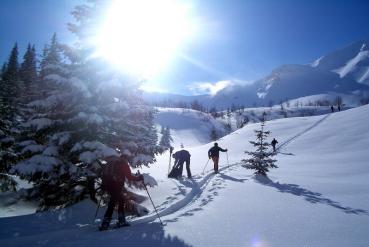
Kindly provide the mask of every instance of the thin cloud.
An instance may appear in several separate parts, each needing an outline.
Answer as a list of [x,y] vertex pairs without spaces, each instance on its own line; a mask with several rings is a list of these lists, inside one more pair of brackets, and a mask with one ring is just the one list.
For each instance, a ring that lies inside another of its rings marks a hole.
[[208,82],[196,82],[189,85],[189,89],[195,94],[209,94],[213,96],[215,95],[221,90],[232,84],[232,81],[228,80],[223,80],[214,83]]

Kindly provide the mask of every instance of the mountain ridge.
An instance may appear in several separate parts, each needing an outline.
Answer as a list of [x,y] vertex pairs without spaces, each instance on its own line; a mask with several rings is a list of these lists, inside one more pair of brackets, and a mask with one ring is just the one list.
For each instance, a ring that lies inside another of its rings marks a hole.
[[359,98],[369,94],[369,40],[361,40],[350,44],[344,47],[328,53],[311,63],[306,65],[294,64],[285,64],[278,67],[273,70],[267,75],[255,81],[251,84],[245,85],[234,84],[226,87],[218,92],[214,95],[206,95],[186,96],[171,94],[152,94],[144,93],[144,98],[149,102],[153,104],[168,102],[177,102],[190,103],[196,100],[206,107],[216,107],[225,109],[232,105],[245,106],[265,105],[275,104],[288,99],[294,99],[307,96],[321,94],[336,94],[352,96],[357,95],[359,103]]

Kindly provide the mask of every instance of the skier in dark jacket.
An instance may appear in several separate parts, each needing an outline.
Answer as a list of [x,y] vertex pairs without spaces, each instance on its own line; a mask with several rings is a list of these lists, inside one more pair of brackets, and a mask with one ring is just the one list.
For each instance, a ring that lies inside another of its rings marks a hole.
[[277,141],[274,137],[271,143],[271,144],[273,148],[273,152],[277,151],[276,150],[275,148],[277,143],[279,142]]
[[334,112],[334,108],[332,104],[331,109],[332,114]]
[[[182,177],[183,168],[184,162],[186,162],[186,166],[187,174],[188,178],[192,178],[191,172],[190,169],[190,157],[191,157],[190,153],[186,150],[182,149],[182,150],[176,152],[171,156],[175,159],[173,168],[171,172],[169,173],[168,177],[174,178],[178,178]],[[184,147],[182,146],[181,146],[182,148]]]
[[124,208],[126,201],[126,199],[123,193],[124,191],[124,184],[126,179],[133,181],[143,181],[143,175],[133,176],[130,169],[127,159],[123,156],[120,157],[113,157],[107,160],[107,170],[105,175],[103,175],[103,186],[106,191],[110,196],[110,198],[107,209],[105,213],[103,221],[99,229],[101,230],[105,230],[109,228],[110,223],[115,206],[118,204],[118,220],[117,227],[124,226],[129,226],[125,218]]
[[218,146],[218,143],[214,143],[214,145],[213,147],[209,149],[208,154],[209,159],[212,159],[214,164],[214,172],[217,173],[218,173],[219,155],[219,151],[223,152],[227,152],[227,149],[223,149]]

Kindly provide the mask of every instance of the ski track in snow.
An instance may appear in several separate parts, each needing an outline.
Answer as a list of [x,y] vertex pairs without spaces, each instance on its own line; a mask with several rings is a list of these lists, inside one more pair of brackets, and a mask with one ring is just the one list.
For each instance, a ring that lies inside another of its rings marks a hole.
[[290,138],[284,142],[277,146],[276,151],[277,152],[278,152],[284,148],[288,145],[293,141],[302,135],[308,132],[313,129],[319,125],[329,117],[331,113],[324,116],[312,125],[306,129],[302,131]]
[[[217,180],[222,179],[218,175],[222,175],[221,173],[215,174],[211,171],[206,174],[202,179],[198,181],[194,180],[188,180],[184,179],[177,181],[173,181],[176,185],[178,189],[177,193],[175,195],[167,197],[167,200],[157,206],[158,213],[160,217],[169,216],[179,211],[179,210],[183,210],[194,203],[200,199],[201,195],[205,192],[208,185],[212,182],[214,178]],[[281,144],[277,148],[277,152],[284,148],[296,139],[318,126],[330,116],[328,113],[312,125],[306,129],[298,133],[287,140]],[[159,219],[154,211],[148,215],[135,219],[130,222],[133,226],[139,224],[153,222]],[[219,172],[222,172],[241,164],[240,163],[236,163],[228,166],[225,166],[219,169]],[[177,201],[174,200],[181,194],[185,194],[184,198]],[[202,199],[202,206],[208,203],[207,199]],[[171,222],[175,220],[171,219],[167,219],[163,222]],[[186,189],[185,187],[190,188],[190,192],[186,193]],[[191,213],[187,211],[181,215],[184,215]],[[220,185],[219,183],[215,183],[216,185]],[[209,189],[210,192],[213,189]],[[165,206],[170,205],[167,207]]]
[[[183,194],[183,186],[190,187],[191,189],[185,196],[185,197],[169,205],[168,207],[160,210],[160,208],[171,202],[170,201],[166,201],[157,207],[159,216],[162,217],[168,216],[178,211],[187,207],[192,204],[199,199],[209,184],[212,182],[213,178],[219,179],[218,175],[222,176],[221,172],[233,167],[239,165],[239,163],[229,165],[225,166],[219,169],[219,174],[215,174],[212,172],[208,172],[200,181],[190,180],[183,180],[177,181],[183,185],[181,186],[177,186],[179,190],[177,194]],[[136,220],[132,220],[130,223],[133,225],[150,222],[154,221],[158,219],[156,213],[154,212],[146,216],[140,218]],[[165,222],[169,222],[172,220],[167,220]],[[176,198],[175,197],[170,198]]]
[[[200,181],[183,179],[178,181],[172,181],[177,184],[178,191],[175,195],[167,198],[168,199],[157,207],[158,213],[160,217],[168,216],[186,208],[200,199],[201,195],[205,192],[207,187],[213,180],[215,177],[215,181],[211,184],[218,186],[217,188],[221,188],[219,185],[221,184],[222,176],[227,176],[227,175],[220,173],[229,169],[230,170],[234,167],[241,164],[239,163],[227,165],[223,167],[219,168],[219,174],[215,174],[211,171],[206,174]],[[133,226],[139,224],[152,222],[158,219],[157,215],[153,209],[153,212],[148,215],[135,219],[129,222]],[[164,208],[169,203],[173,202],[177,195],[186,193],[184,187],[191,188],[189,192],[181,199],[169,205],[168,207]],[[202,206],[206,205],[208,201],[206,199],[202,199]],[[169,222],[174,221],[170,219],[168,220],[164,220],[164,222]],[[213,189],[209,189],[208,191],[212,192]],[[183,213],[185,214],[189,212]]]

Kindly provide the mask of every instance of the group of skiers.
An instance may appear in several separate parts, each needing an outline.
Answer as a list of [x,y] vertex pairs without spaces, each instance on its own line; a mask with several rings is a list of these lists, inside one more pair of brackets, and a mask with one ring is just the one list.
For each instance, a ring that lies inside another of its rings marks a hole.
[[[331,105],[331,110],[332,114],[334,111],[334,107],[335,106]],[[341,111],[341,107],[339,104],[337,107],[338,111]]]
[[[129,226],[129,224],[126,220],[125,215],[125,207],[128,201],[125,195],[126,190],[124,188],[125,180],[134,181],[139,181],[144,182],[144,177],[141,175],[133,175],[128,162],[128,157],[122,155],[119,157],[112,157],[106,160],[108,165],[105,174],[102,174],[102,187],[110,197],[106,211],[102,222],[99,228],[100,231],[109,229],[109,226],[112,219],[112,215],[115,207],[118,206],[118,220],[115,227]],[[168,176],[170,178],[182,178],[183,165],[186,163],[187,178],[192,178],[190,167],[190,159],[191,155],[186,149],[185,151],[183,144],[181,146],[182,149],[172,154],[174,148],[170,148],[170,154],[174,159],[174,164],[172,169]],[[221,148],[215,141],[213,148],[212,146],[208,151],[208,156],[209,160],[212,159],[214,166],[214,173],[218,173],[219,167],[219,152],[226,152],[229,150]],[[271,143],[274,153],[276,150],[276,145],[278,142],[274,137]]]
[[[190,159],[191,155],[190,154],[187,150],[183,149],[184,147],[182,143],[181,146],[182,150],[175,152],[172,156],[174,159],[174,163],[173,167],[171,171],[168,175],[169,178],[180,178],[182,177],[183,167],[184,163],[186,163],[187,176],[188,178],[192,178],[190,167]],[[212,159],[214,164],[214,173],[218,173],[219,156],[219,152],[227,152],[227,149],[223,149],[218,146],[218,143],[214,143],[213,147],[209,149],[208,154],[209,159]],[[169,149],[171,150],[170,154],[172,153],[173,149]]]

